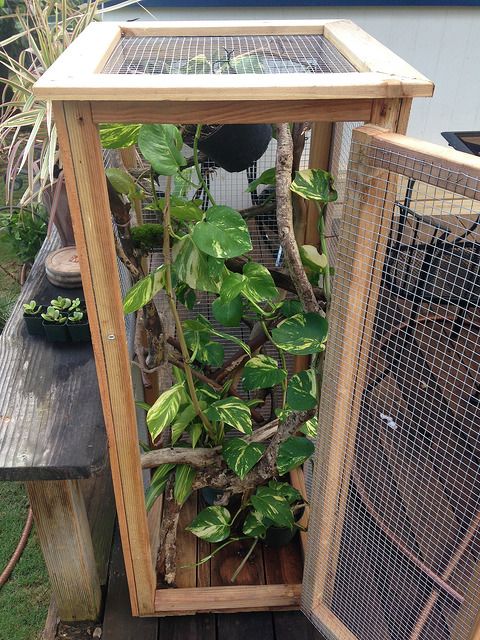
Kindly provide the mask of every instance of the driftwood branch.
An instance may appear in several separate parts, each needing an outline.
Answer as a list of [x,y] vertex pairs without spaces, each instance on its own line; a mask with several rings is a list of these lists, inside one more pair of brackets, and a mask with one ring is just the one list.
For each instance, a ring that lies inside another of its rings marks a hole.
[[178,523],[181,507],[176,501],[174,497],[174,492],[175,476],[171,475],[167,482],[165,493],[165,501],[159,535],[159,548],[156,566],[158,576],[167,584],[174,584],[176,573],[176,539]]
[[315,295],[304,269],[295,237],[290,186],[293,162],[293,143],[288,124],[284,123],[277,126],[276,188],[277,210],[277,222],[280,242],[285,254],[285,259],[295,288],[304,307],[307,312],[319,312],[319,306]]

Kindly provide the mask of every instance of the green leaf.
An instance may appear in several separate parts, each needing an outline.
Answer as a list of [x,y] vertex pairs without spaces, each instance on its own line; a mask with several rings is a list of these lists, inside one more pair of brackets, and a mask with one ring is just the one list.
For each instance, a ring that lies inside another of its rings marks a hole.
[[[170,213],[171,217],[183,222],[197,222],[203,219],[204,215],[203,211],[196,202],[185,200],[183,198],[172,195],[170,199]],[[159,207],[163,210],[165,206],[165,198],[158,198]]]
[[192,358],[204,363],[217,367],[223,363],[224,355],[224,348],[222,344],[211,340],[211,336],[210,323],[204,324],[204,322],[197,320],[187,320],[182,323],[186,342],[189,349],[192,353]]
[[202,434],[203,430],[202,424],[197,422],[192,424],[187,428],[187,430],[190,435],[192,443],[192,448],[195,448]]
[[172,425],[172,444],[175,444],[179,439],[188,426],[196,416],[196,410],[190,402],[176,417]]
[[243,268],[243,273],[246,278],[246,280],[243,292],[246,297],[256,303],[262,302],[266,300],[272,300],[278,297],[279,293],[275,285],[272,277],[268,269],[262,265],[254,262],[247,262]]
[[257,389],[269,388],[281,383],[287,377],[287,372],[279,367],[278,362],[271,357],[260,354],[247,361],[244,368],[243,377],[243,387],[245,391],[249,391]]
[[137,143],[139,132],[142,125],[136,124],[131,125],[115,124],[102,124],[99,128],[101,144],[103,148],[108,149],[126,148]]
[[185,64],[180,68],[180,73],[185,74],[192,74],[194,75],[207,74],[212,72],[211,66],[209,61],[207,57],[203,54],[198,55],[193,57]]
[[239,438],[233,438],[225,443],[222,450],[222,456],[229,468],[235,472],[242,480],[261,458],[266,447],[263,443],[247,443],[243,440]]
[[161,495],[164,491],[170,472],[175,468],[175,464],[168,464],[163,464],[158,467],[153,474],[151,481],[146,493],[146,509],[149,511],[160,494]]
[[289,299],[284,301],[279,310],[282,316],[289,318],[295,315],[303,313],[303,309],[302,305],[300,301],[295,299]]
[[299,431],[305,434],[309,438],[313,438],[313,439],[317,437],[318,427],[318,421],[317,417],[313,417],[307,421],[300,427]]
[[235,397],[229,397],[213,402],[206,411],[206,415],[212,420],[217,421],[221,421],[243,433],[248,434],[252,434],[252,421],[249,406],[243,401]]
[[107,178],[114,190],[118,193],[123,194],[128,196],[137,192],[137,187],[134,180],[130,174],[118,168],[107,168],[105,171]]
[[[279,482],[274,480],[270,480],[268,486],[268,490],[276,493],[280,495],[285,498],[290,505],[296,502],[302,501],[303,499],[300,493],[291,485],[287,482]],[[262,487],[260,487],[256,493],[261,493]]]
[[282,475],[293,469],[298,467],[306,461],[314,452],[314,444],[307,438],[299,436],[292,436],[285,441],[280,445],[277,460],[277,468],[280,475]]
[[229,537],[230,533],[231,514],[225,507],[219,506],[209,506],[201,511],[186,529],[198,537],[212,543],[220,542]]
[[303,265],[311,269],[317,273],[323,273],[328,265],[328,260],[326,255],[318,252],[317,248],[311,245],[304,245],[300,247],[300,255]]
[[141,127],[138,137],[138,145],[142,154],[158,174],[168,176],[176,174],[179,168],[187,163],[181,152],[183,144],[182,137],[177,127],[171,124],[146,124]]
[[231,258],[239,256],[252,250],[250,235],[245,221],[239,213],[229,207],[216,205],[207,210],[205,220],[196,224],[193,230],[192,239],[199,249],[205,253],[215,258]]
[[257,511],[253,510],[248,513],[245,519],[242,530],[245,535],[250,537],[259,538],[264,538],[267,531],[267,527],[262,518],[260,514]]
[[319,169],[304,169],[306,170],[297,171],[294,179],[291,185],[291,190],[302,197],[309,200],[315,200],[324,203],[332,202],[337,200],[337,193],[334,188],[334,180],[332,175],[327,171]]
[[229,65],[236,73],[243,74],[262,74],[264,71],[264,66],[258,53],[249,54],[248,52],[244,54],[241,54],[234,57],[230,60]]
[[165,284],[165,267],[162,265],[135,284],[126,294],[123,305],[125,315],[138,310],[151,301],[158,292],[164,288]]
[[191,493],[194,479],[196,474],[195,469],[186,464],[182,464],[177,466],[175,473],[174,498],[179,505],[183,505]]
[[151,405],[143,401],[136,401],[135,403],[137,407],[144,409],[146,411],[148,411],[151,407]]
[[230,273],[223,280],[220,292],[220,296],[223,302],[228,303],[235,299],[243,291],[246,281],[246,276],[236,273]]
[[317,406],[317,392],[316,375],[314,369],[307,369],[293,375],[288,384],[286,398],[288,406],[292,409],[299,411],[311,409]]
[[251,503],[263,521],[267,520],[269,524],[273,524],[279,527],[286,527],[291,528],[294,524],[294,518],[289,504],[285,498],[274,491],[270,490],[264,486],[264,490],[251,497]]
[[171,424],[179,409],[183,393],[183,383],[176,383],[173,387],[162,393],[147,413],[147,425],[153,442],[158,437],[165,427]]
[[229,302],[223,301],[221,297],[217,298],[212,304],[212,311],[215,318],[222,325],[229,327],[239,327],[243,313],[243,306],[241,298],[238,296]]
[[276,173],[275,166],[266,170],[255,180],[250,183],[246,191],[248,192],[252,192],[256,190],[258,186],[263,185],[276,185]]
[[174,270],[178,279],[182,282],[186,283],[190,288],[200,291],[206,291],[214,293],[219,293],[226,270],[224,264],[223,260],[214,258],[201,252],[193,242],[191,236],[187,235],[175,244],[172,248],[172,257],[174,261]]
[[328,321],[318,313],[308,313],[306,314],[298,314],[281,322],[277,327],[272,330],[272,338],[275,345],[288,353],[296,355],[305,355],[318,353],[324,350],[328,332]]

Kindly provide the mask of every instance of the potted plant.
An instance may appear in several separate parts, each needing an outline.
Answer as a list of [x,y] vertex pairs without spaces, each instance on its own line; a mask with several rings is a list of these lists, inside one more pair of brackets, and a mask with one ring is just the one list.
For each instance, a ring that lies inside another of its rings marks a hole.
[[43,321],[43,328],[47,341],[52,342],[64,342],[68,341],[69,335],[68,330],[66,325],[67,321],[67,316],[58,309],[52,306],[48,306],[46,313],[41,314]]
[[[130,129],[146,162],[150,164],[151,190],[149,208],[159,212],[164,263],[152,272],[142,275],[142,252],[137,252],[125,235],[118,254],[136,282],[124,299],[125,314],[145,310],[159,291],[164,289],[175,324],[175,335],[156,336],[151,323],[143,321],[147,331],[147,352],[138,351],[140,366],[148,373],[149,365],[162,352],[166,340],[174,349],[167,355],[176,382],[148,408],[146,417],[150,438],[149,451],[142,455],[143,466],[154,470],[146,498],[149,509],[163,492],[165,499],[160,535],[161,543],[157,566],[160,578],[170,585],[176,580],[176,533],[180,511],[191,492],[208,488],[215,503],[202,511],[190,524],[190,531],[206,540],[229,544],[233,525],[242,527],[233,537],[252,538],[252,546],[266,540],[269,529],[286,528],[290,537],[297,529],[296,517],[306,504],[293,487],[276,479],[301,466],[313,453],[318,399],[317,380],[321,372],[328,327],[325,311],[329,301],[329,265],[322,223],[320,247],[297,247],[290,212],[292,192],[318,203],[322,218],[324,205],[336,197],[330,173],[318,170],[299,171],[292,180],[288,159],[289,125],[278,125],[277,132],[279,148],[277,166],[259,177],[259,184],[275,185],[277,222],[284,234],[283,247],[290,275],[270,269],[248,258],[252,245],[246,221],[240,212],[215,201],[200,170],[198,156],[201,125],[197,126],[193,144],[196,181],[184,174],[183,138],[179,129],[171,124],[116,127],[124,136]],[[196,295],[206,292],[212,295],[211,311],[216,324],[199,315],[182,320],[176,301],[194,310]],[[312,357],[310,368],[291,375],[285,365],[287,355]],[[133,192],[130,176],[109,176],[110,184],[124,197]],[[250,340],[243,341],[229,329],[243,324],[251,328]],[[231,357],[225,358],[224,341],[233,342],[239,350]],[[201,187],[207,196],[206,211],[194,197]],[[155,183],[163,175],[164,197],[158,197]],[[295,293],[292,298],[285,301],[277,284]],[[241,501],[240,513],[231,513],[233,496]],[[193,196],[189,198],[178,186],[187,183]]]
[[62,297],[61,295],[56,298],[51,300],[51,306],[55,309],[66,314],[71,309],[72,301],[71,299]]
[[43,325],[42,324],[43,320],[41,314],[43,309],[43,305],[38,305],[35,300],[32,300],[28,303],[23,304],[23,317],[27,330],[30,335],[44,335]]
[[90,330],[87,315],[81,311],[71,311],[70,309],[68,317],[67,324],[69,335],[73,342],[84,342],[90,340]]

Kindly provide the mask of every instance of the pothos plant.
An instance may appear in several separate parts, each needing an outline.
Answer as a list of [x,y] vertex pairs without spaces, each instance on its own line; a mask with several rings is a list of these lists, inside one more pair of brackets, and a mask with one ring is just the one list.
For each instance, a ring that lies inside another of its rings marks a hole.
[[[287,269],[273,271],[249,258],[252,242],[245,217],[230,206],[216,202],[204,178],[198,158],[198,144],[203,126],[197,126],[193,149],[193,175],[186,173],[181,130],[173,125],[111,126],[102,128],[102,143],[113,147],[136,143],[149,168],[150,196],[147,206],[159,213],[160,224],[129,231],[126,223],[128,205],[147,198],[131,175],[119,169],[107,170],[112,213],[120,228],[117,251],[136,281],[124,299],[124,313],[140,312],[147,335],[147,353],[138,358],[144,369],[151,371],[165,362],[171,363],[175,383],[146,408],[150,443],[142,456],[142,466],[155,469],[146,498],[149,509],[161,493],[165,493],[157,569],[167,583],[174,583],[176,567],[176,532],[180,510],[192,491],[208,487],[218,490],[216,502],[199,513],[187,529],[200,538],[222,546],[240,538],[251,538],[250,552],[271,526],[293,527],[304,500],[292,486],[278,479],[304,463],[313,454],[316,430],[317,380],[329,326],[324,315],[330,299],[330,270],[326,247],[323,216],[325,204],[337,199],[331,175],[324,171],[309,169],[292,173],[293,144],[288,124],[276,124],[277,164],[248,187],[251,191],[265,184],[275,195],[277,223]],[[297,247],[293,230],[292,194],[319,204],[320,253],[314,246]],[[143,276],[142,257],[152,237],[163,244],[163,265]],[[157,317],[153,297],[164,290],[175,325],[174,335],[163,335],[164,318]],[[311,368],[289,376],[286,361],[288,355],[311,356]],[[210,294],[212,320],[194,313],[197,294]],[[244,342],[230,330],[243,324],[250,328],[250,339]],[[224,341],[233,342],[239,349],[231,358],[225,358]],[[231,497],[237,493],[242,499],[234,514],[226,508]]]

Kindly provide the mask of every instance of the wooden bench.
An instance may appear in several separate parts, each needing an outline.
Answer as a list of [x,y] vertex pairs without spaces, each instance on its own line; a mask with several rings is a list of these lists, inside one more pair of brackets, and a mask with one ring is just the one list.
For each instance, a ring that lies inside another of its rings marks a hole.
[[32,299],[42,302],[62,294],[71,298],[81,295],[81,290],[67,290],[52,286],[45,278],[43,265],[46,255],[56,247],[54,240],[47,240],[41,250],[10,318],[0,338],[0,481],[25,481],[59,617],[64,621],[97,619],[100,613],[102,596],[101,587],[106,582],[115,513],[108,461],[108,449],[91,344],[49,344],[44,339],[27,335],[22,316],[22,304]]

